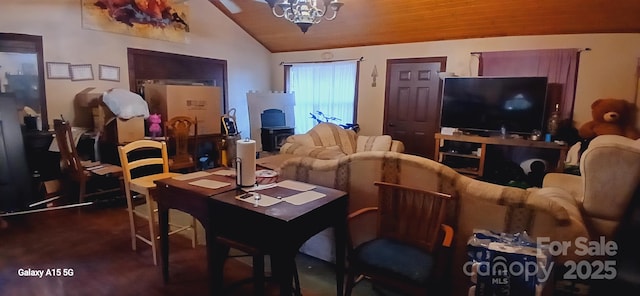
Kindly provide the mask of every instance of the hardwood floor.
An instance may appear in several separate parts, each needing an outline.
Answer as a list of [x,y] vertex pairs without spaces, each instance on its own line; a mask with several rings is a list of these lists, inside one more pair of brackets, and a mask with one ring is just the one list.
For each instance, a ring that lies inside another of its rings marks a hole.
[[[95,209],[85,207],[36,213],[27,215],[6,217],[8,227],[0,230],[0,295],[208,295],[205,260],[206,256],[204,246],[191,248],[190,240],[180,236],[170,236],[170,283],[163,285],[160,267],[153,265],[150,247],[144,244],[138,244],[138,251],[131,251],[127,213],[124,207]],[[225,268],[225,283],[231,283],[251,276],[251,268],[239,260],[228,259]],[[323,283],[303,287],[304,296],[327,295],[326,288],[335,291],[331,284]],[[54,275],[41,277],[19,276],[20,271],[29,270],[50,270]],[[238,286],[230,295],[251,295],[251,284]],[[277,295],[277,288],[271,283],[267,283],[267,295]],[[311,268],[307,261],[302,268]],[[74,274],[65,276],[70,270]],[[324,280],[317,278],[316,283]],[[58,269],[61,275],[57,276]]]

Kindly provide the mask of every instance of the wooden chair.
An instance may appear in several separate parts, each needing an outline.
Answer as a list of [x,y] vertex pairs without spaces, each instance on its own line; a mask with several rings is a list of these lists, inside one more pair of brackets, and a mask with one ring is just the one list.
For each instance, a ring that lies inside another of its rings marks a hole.
[[[227,293],[223,294],[233,294],[234,290],[245,283],[249,282],[253,283],[254,295],[259,296],[264,295],[264,285],[267,278],[265,275],[265,266],[264,257],[268,255],[268,254],[259,249],[249,245],[237,242],[233,240],[222,237],[216,237],[217,242],[225,245],[226,247],[238,250],[244,254],[233,256],[236,257],[243,257],[248,256],[252,257],[253,272],[251,278],[242,279],[232,283],[226,288]],[[301,296],[301,290],[298,270],[294,260],[293,284],[293,296]]]
[[78,183],[79,187],[79,202],[84,203],[87,197],[99,194],[118,191],[122,190],[120,186],[112,189],[96,191],[97,192],[87,193],[87,184],[92,178],[100,176],[115,176],[120,177],[122,172],[121,167],[115,165],[104,163],[88,161],[84,161],[79,157],[73,136],[71,125],[66,121],[57,118],[54,122],[54,128],[56,141],[60,153],[61,163],[61,169],[64,176],[70,181]]
[[[123,174],[130,224],[132,249],[136,251],[138,239],[151,246],[152,250],[154,265],[157,265],[158,251],[157,253],[159,237],[156,230],[157,224],[157,206],[151,195],[153,190],[156,186],[154,182],[156,180],[177,176],[181,174],[169,172],[167,147],[164,141],[160,142],[151,140],[138,140],[122,146],[118,147]],[[197,239],[195,218],[191,217],[191,223],[188,225],[169,224],[175,229],[168,234],[172,234],[183,231],[188,230],[192,231],[192,248],[196,246]],[[138,234],[136,230],[136,215],[148,220],[148,229],[149,235]],[[136,209],[131,191],[144,195],[147,207],[146,211]],[[154,156],[134,159],[132,152],[139,154],[150,155]],[[159,165],[162,168],[156,173],[148,173]],[[132,172],[137,173],[136,177],[133,177]],[[160,156],[156,156],[159,151]],[[140,173],[141,169],[145,172]]]
[[[164,134],[168,143],[173,140],[175,147],[175,154],[169,158],[169,167],[170,171],[189,170],[196,170],[198,163],[196,154],[197,148],[198,133],[197,118],[193,118],[185,116],[177,116],[168,120],[164,125]],[[194,129],[194,139],[193,150],[189,152],[189,139],[191,129]]]
[[355,284],[364,278],[370,279],[374,284],[400,291],[409,295],[444,295],[438,284],[442,281],[446,266],[450,265],[446,260],[447,254],[442,247],[450,247],[453,236],[453,228],[445,223],[445,219],[451,214],[450,209],[455,209],[455,205],[451,204],[454,199],[450,195],[407,187],[402,185],[380,182],[374,184],[380,186],[378,207],[363,208],[349,215],[350,228],[357,218],[367,213],[377,213],[377,236],[356,246],[351,234],[349,238],[346,295],[350,295]]

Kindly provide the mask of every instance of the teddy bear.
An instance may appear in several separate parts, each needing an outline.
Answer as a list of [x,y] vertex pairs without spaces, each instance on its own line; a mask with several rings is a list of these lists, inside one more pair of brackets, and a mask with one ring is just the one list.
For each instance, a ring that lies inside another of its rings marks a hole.
[[635,140],[640,138],[640,133],[635,128],[632,119],[634,107],[632,104],[623,99],[605,98],[595,100],[591,105],[592,113],[592,120],[583,124],[578,130],[580,138],[587,139],[591,139],[601,135],[618,135],[627,137]]
[[160,124],[161,122],[161,118],[160,114],[151,114],[148,119],[150,123],[149,130],[150,134],[152,138],[155,138],[159,136],[161,132],[161,128]]

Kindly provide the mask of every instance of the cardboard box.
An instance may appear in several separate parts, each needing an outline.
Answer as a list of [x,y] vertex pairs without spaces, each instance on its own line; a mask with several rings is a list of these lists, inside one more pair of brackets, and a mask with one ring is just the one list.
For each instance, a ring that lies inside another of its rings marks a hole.
[[107,106],[102,103],[98,106],[92,108],[93,119],[94,123],[94,129],[102,133],[107,141],[117,142],[119,144],[123,144],[143,139],[145,135],[145,122],[144,117],[141,116],[132,118],[127,120],[118,118],[111,112]]
[[149,106],[150,114],[161,114],[163,124],[169,119],[176,116],[188,116],[192,118],[197,118],[199,135],[216,134],[221,134],[221,123],[220,119],[222,115],[221,87],[207,86],[177,85],[145,84],[144,90],[145,98]]
[[93,123],[94,131],[97,132],[104,132],[105,120],[106,115],[105,112],[104,107],[99,105],[100,106],[93,107],[91,108],[92,112]]
[[102,96],[103,92],[96,91],[94,87],[88,87],[76,94],[75,99],[76,106],[83,108],[89,108],[97,107],[102,101]]

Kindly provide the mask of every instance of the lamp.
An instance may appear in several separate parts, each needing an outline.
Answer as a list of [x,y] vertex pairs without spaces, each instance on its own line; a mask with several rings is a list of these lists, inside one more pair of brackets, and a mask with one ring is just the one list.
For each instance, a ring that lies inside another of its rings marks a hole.
[[338,0],[266,0],[266,1],[272,9],[273,14],[277,17],[281,17],[298,25],[302,32],[305,34],[311,25],[319,23],[322,19],[331,20],[335,19],[340,8],[345,4]]

